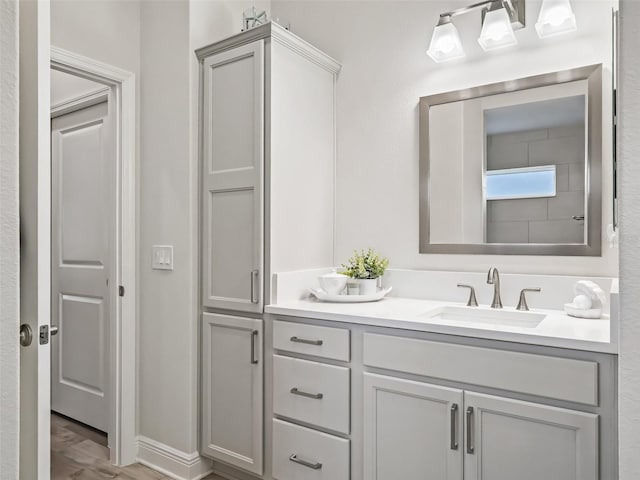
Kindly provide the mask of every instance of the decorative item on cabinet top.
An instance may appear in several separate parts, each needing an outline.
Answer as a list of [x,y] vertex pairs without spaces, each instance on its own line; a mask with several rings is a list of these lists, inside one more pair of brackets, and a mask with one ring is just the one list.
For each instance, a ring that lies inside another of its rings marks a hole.
[[243,25],[241,31],[245,31],[258,26],[266,24],[268,21],[267,11],[263,10],[259,10],[254,6],[250,7],[252,8],[246,9],[243,13]]

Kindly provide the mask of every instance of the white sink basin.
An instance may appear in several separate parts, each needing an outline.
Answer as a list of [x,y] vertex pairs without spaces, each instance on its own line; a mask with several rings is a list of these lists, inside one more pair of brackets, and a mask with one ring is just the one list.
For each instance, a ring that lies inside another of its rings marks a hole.
[[462,325],[470,327],[476,325],[485,327],[494,326],[508,326],[524,328],[534,328],[538,326],[547,315],[539,313],[509,310],[476,308],[472,307],[454,306],[445,306],[420,315],[420,317],[427,319],[430,323],[440,323],[454,325]]

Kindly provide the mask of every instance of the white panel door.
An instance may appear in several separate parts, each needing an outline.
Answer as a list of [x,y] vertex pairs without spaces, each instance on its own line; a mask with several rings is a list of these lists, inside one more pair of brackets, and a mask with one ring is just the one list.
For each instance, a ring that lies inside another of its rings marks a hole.
[[594,480],[598,479],[598,415],[487,395],[465,392],[465,480]]
[[59,332],[52,342],[52,410],[63,414],[106,432],[109,424],[108,383],[110,301],[109,292],[110,238],[114,235],[111,228],[112,166],[108,120],[108,103],[99,104],[52,119],[52,325],[58,325]]
[[463,480],[462,412],[463,392],[459,390],[391,377],[364,373],[364,479],[369,480]]
[[215,314],[205,313],[203,317],[202,336],[202,430],[201,453],[259,475],[263,474],[263,407],[262,320]]
[[205,306],[261,313],[263,302],[263,176],[264,142],[264,81],[263,40],[209,57],[204,60],[202,166],[202,231],[203,269],[202,274],[203,302]]

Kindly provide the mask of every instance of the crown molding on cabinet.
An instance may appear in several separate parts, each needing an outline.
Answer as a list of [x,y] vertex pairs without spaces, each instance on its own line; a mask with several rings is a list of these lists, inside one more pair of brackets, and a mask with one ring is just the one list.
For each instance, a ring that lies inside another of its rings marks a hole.
[[271,38],[282,44],[333,74],[337,75],[341,68],[341,64],[337,61],[320,50],[294,34],[277,24],[272,23],[271,34]]
[[270,22],[270,23],[245,31],[205,47],[200,48],[195,51],[197,57],[199,61],[203,61],[204,58],[217,53],[262,39],[270,38],[287,47],[331,73],[335,75],[340,71],[341,67],[340,63],[296,35],[292,33],[276,23]]

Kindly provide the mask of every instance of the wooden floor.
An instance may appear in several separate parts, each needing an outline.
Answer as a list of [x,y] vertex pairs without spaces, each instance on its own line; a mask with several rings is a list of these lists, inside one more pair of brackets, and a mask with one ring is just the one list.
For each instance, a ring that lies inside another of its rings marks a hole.
[[[107,479],[130,480],[165,480],[171,478],[142,465],[136,464],[121,468],[112,466],[109,461],[109,454],[106,434],[92,429],[65,417],[52,414],[51,421],[51,480],[102,480]],[[222,478],[212,474],[203,480],[223,480]]]

